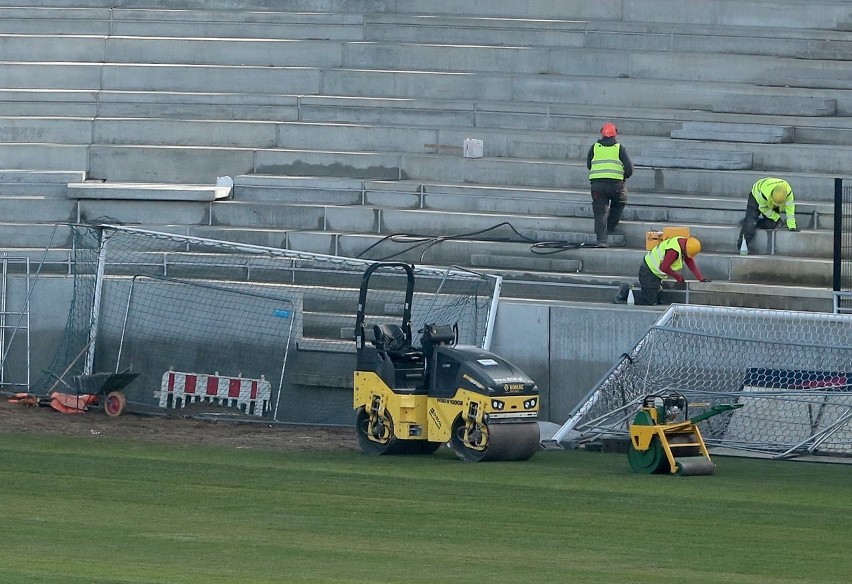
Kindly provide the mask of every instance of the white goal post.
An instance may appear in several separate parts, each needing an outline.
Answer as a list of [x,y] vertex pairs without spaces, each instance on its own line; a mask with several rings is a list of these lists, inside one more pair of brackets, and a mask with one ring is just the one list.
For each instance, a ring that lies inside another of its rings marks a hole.
[[[178,382],[164,403],[185,405],[189,398],[234,401],[257,415],[275,415],[290,350],[355,354],[354,325],[362,274],[374,261],[309,253],[112,225],[71,225],[74,292],[64,337],[50,370],[88,376],[97,371],[123,371],[130,367],[141,376],[128,387],[128,402],[155,408],[160,406],[161,379],[170,371],[180,372]],[[498,277],[453,267],[415,266],[416,290],[411,309],[413,327],[420,328],[430,323],[458,325],[460,343],[482,346],[489,344],[502,280]],[[389,275],[371,295],[378,318],[397,319],[406,287],[398,275]],[[239,389],[249,380],[272,387],[272,400],[232,399],[223,398],[243,395]],[[195,385],[197,379],[214,380],[205,391]]]
[[702,433],[707,445],[759,452],[779,459],[807,454],[852,456],[852,315],[723,307],[672,305],[630,352],[622,358],[579,404],[553,438],[557,442],[587,443],[606,437],[627,437],[628,427],[646,394],[680,392],[691,402],[690,413],[721,403],[741,403],[744,407],[702,422]]

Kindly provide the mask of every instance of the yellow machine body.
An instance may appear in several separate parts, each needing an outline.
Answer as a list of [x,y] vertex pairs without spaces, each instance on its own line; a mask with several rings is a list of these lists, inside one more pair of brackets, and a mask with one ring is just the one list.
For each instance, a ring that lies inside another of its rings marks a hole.
[[682,461],[679,467],[678,457],[686,448],[694,452],[696,447],[702,458],[712,465],[711,459],[698,427],[694,424],[687,422],[676,424],[669,424],[648,426],[635,424],[631,425],[630,432],[631,446],[637,451],[644,452],[649,450],[655,437],[657,438],[667,460],[669,472],[674,473],[681,471]]
[[628,449],[628,460],[633,471],[649,474],[654,473],[667,473],[686,475],[706,475],[715,473],[715,465],[712,461],[698,425],[699,422],[721,413],[742,407],[742,404],[719,404],[698,415],[689,419],[686,400],[682,395],[675,393],[664,395],[648,395],[629,428],[630,443]]
[[481,424],[486,420],[494,421],[506,418],[507,412],[519,422],[536,421],[539,409],[538,398],[531,399],[529,395],[500,396],[501,410],[494,409],[493,403],[496,399],[460,388],[450,397],[431,397],[427,395],[394,391],[386,385],[378,375],[372,372],[356,371],[354,381],[354,409],[364,408],[368,411],[374,405],[390,414],[394,421],[393,428],[394,437],[400,440],[426,440],[432,442],[445,443],[450,440],[454,421],[466,414]]
[[[425,324],[420,330],[420,346],[413,344],[411,322],[411,305],[414,287],[413,267],[399,262],[375,263],[366,270],[362,283],[355,332],[357,362],[354,373],[353,407],[356,413],[356,433],[362,450],[370,454],[424,454],[434,452],[441,444],[448,443],[460,459],[471,462],[493,460],[522,460],[530,458],[540,447],[540,432],[538,424],[539,390],[534,381],[516,366],[487,350],[471,345],[458,345],[458,331],[456,326]],[[402,270],[407,277],[402,319],[399,324],[387,324],[387,317],[367,317],[369,279],[376,270]]]
[[410,393],[397,393],[390,389],[375,372],[356,371],[354,379],[354,400],[353,405],[356,410],[362,407],[368,409],[372,407],[380,411],[388,411],[394,413],[394,436],[400,439],[426,439],[426,429],[428,424],[427,409],[427,396]]

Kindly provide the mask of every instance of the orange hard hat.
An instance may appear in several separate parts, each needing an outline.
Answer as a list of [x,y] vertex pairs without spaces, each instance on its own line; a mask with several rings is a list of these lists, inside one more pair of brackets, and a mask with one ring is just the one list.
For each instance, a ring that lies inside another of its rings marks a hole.
[[615,125],[610,122],[606,122],[602,127],[600,132],[602,137],[615,137],[617,134],[617,129]]
[[686,239],[685,249],[687,257],[692,258],[701,252],[701,244],[698,238],[690,237]]

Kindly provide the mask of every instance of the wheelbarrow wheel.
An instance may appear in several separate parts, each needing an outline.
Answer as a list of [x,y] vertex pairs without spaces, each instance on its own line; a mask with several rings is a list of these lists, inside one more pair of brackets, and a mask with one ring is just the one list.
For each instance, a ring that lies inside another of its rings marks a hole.
[[107,416],[113,417],[117,417],[123,414],[126,409],[126,399],[124,395],[121,391],[112,391],[105,396],[103,405],[103,409]]

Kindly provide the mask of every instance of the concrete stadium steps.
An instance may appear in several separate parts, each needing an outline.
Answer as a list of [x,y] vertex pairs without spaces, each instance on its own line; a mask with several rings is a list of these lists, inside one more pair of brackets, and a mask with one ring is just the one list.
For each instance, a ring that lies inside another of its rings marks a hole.
[[185,10],[128,9],[114,9],[111,34],[115,35],[217,38],[254,38],[258,39],[323,40],[355,41],[364,39],[364,16],[360,14],[347,14],[320,8],[310,11],[303,11],[289,5],[294,11],[281,11],[282,5],[276,4],[263,11],[245,10],[212,10],[198,9],[197,5]]
[[[64,210],[46,204],[54,216],[32,206],[32,199],[8,198],[6,215],[21,220],[73,221],[75,214],[81,221],[135,224],[178,224],[234,228],[231,235],[258,230],[323,230],[333,233],[365,232],[384,235],[403,234],[416,236],[453,237],[489,233],[492,238],[536,242],[590,243],[593,239],[588,194],[581,191],[533,191],[539,200],[511,190],[449,185],[407,186],[422,189],[421,193],[406,195],[400,192],[402,185],[378,183],[382,188],[376,190],[370,182],[363,185],[366,204],[360,204],[357,181],[331,183],[346,187],[347,204],[319,203],[313,191],[297,191],[299,202],[290,202],[283,196],[275,200],[189,200],[163,199],[156,207],[146,203],[154,197],[144,193],[137,199],[79,199],[76,208],[69,202]],[[737,224],[743,213],[745,199],[703,199],[693,197],[633,194],[620,227],[623,237],[610,243],[643,249],[648,229],[660,229],[668,225],[686,225],[703,243],[706,251],[736,253]],[[802,232],[794,234],[781,230],[775,233],[772,244],[759,232],[752,251],[806,257],[829,257],[831,250],[830,205],[804,204],[799,207]],[[370,205],[374,191],[380,200],[407,196],[410,202],[408,206]],[[510,197],[501,212],[494,212],[495,192]],[[280,245],[281,237],[261,237],[251,243]],[[704,208],[704,223],[696,222],[695,205]],[[493,210],[483,211],[480,201],[486,201]],[[215,187],[203,187],[208,195]],[[319,253],[334,253],[326,247]],[[523,204],[524,208],[513,208],[512,204]],[[336,199],[333,194],[320,198]],[[68,187],[76,192],[78,184]],[[300,202],[314,198],[312,203]]]
[[[254,150],[246,148],[167,146],[93,145],[88,148],[89,177],[120,182],[171,182],[173,176],[181,176],[185,182],[205,184],[214,181],[216,176],[251,174],[293,176],[318,176],[375,180],[404,180],[503,186],[521,185],[525,188],[566,189],[585,189],[589,183],[585,161],[508,158],[467,159],[457,155],[274,149]],[[695,169],[638,167],[627,185],[632,192],[705,193],[721,196],[743,196],[755,181],[768,175],[781,174],[791,182],[800,202],[824,202],[833,201],[833,177],[845,175],[842,168],[824,169],[822,174],[813,174],[812,170],[798,171],[781,166],[768,170],[719,171]],[[9,159],[36,160],[44,147],[38,145],[0,145],[0,155],[6,150],[10,153]],[[826,157],[828,163],[839,167],[845,161],[839,155]],[[55,168],[60,162],[48,157],[45,168]],[[17,157],[10,156],[16,147],[21,150]],[[826,150],[815,147],[815,156]],[[775,145],[779,149],[789,145]],[[74,168],[67,164],[61,168]]]
[[[407,181],[363,181],[363,203],[386,209],[422,209],[436,211],[474,212],[521,215],[547,215],[559,217],[593,217],[589,192],[570,189],[544,190],[516,187],[503,187],[476,185],[425,184]],[[623,219],[650,222],[667,222],[669,209],[640,206],[633,204],[624,209]]]
[[[671,301],[749,307],[831,312],[832,308],[832,295],[828,288],[786,284],[729,282],[716,280],[707,284],[690,281],[689,298],[681,291],[669,291]],[[503,276],[502,298],[611,303],[620,282],[635,282],[635,275],[615,275],[584,273],[537,271],[532,265],[524,268],[506,269],[486,267],[485,271]],[[339,339],[344,329],[337,324],[328,325],[328,312],[349,310],[349,306],[329,304],[327,298],[311,294],[323,285],[320,281],[306,280],[296,286],[301,289],[305,315],[304,328],[306,337],[317,336],[316,341]],[[11,258],[31,258],[31,272],[39,268],[44,275],[71,273],[71,250],[58,245],[45,252],[44,248],[4,248],[4,253]],[[229,269],[211,262],[207,272],[196,267],[188,272],[181,267],[180,253],[170,253],[169,274],[178,277],[208,273],[210,278],[243,280],[246,276],[246,270],[232,265]],[[262,269],[250,271],[253,280],[274,282],[278,276],[272,273],[264,274]],[[163,267],[161,253],[152,253],[151,266]],[[189,228],[192,235],[204,236],[204,228]],[[21,266],[10,264],[10,271],[14,271]],[[184,228],[176,228],[175,232],[186,234]],[[591,253],[604,252],[608,250],[587,250]],[[553,258],[555,262],[571,261]],[[0,224],[0,235],[4,228]]]
[[162,118],[200,120],[298,120],[300,108],[300,95],[258,94],[235,91],[239,88],[223,92],[175,92],[42,89],[25,89],[0,89],[0,115],[37,117],[65,117],[69,116],[91,118],[101,117],[112,118]]
[[771,282],[756,284],[725,282],[713,282],[706,284],[690,282],[690,291],[689,302],[695,304],[706,304],[718,306],[744,307],[783,310],[833,312],[833,295],[829,287],[813,287],[779,284]]
[[[263,245],[268,241],[272,246],[327,255],[339,255],[370,260],[392,259],[430,265],[457,265],[497,271],[533,270],[541,272],[565,273],[566,268],[585,276],[600,275],[631,277],[636,273],[645,253],[644,246],[612,247],[605,249],[566,249],[554,254],[547,253],[553,248],[541,248],[520,240],[498,240],[473,236],[457,239],[388,237],[392,234],[372,234],[362,231],[357,232],[266,229],[248,230],[215,226],[198,226],[180,231],[189,235]],[[794,286],[828,287],[831,283],[831,261],[810,256],[795,256],[796,246],[805,246],[808,236],[820,237],[816,234],[778,232],[774,247],[775,255],[768,255],[770,248],[767,232],[759,231],[753,243],[752,255],[740,257],[735,250],[737,228],[718,228],[731,239],[725,252],[714,252],[711,247],[700,256],[699,265],[706,277],[720,281],[778,283],[779,273]],[[706,242],[715,241],[708,230],[696,229],[694,234]],[[640,225],[636,230],[648,228]]]
[[[428,145],[450,145],[460,147],[466,137],[482,139],[484,157],[548,160],[585,160],[587,150],[596,137],[585,132],[526,130],[515,128],[414,128],[401,126],[291,122],[277,124],[276,148],[289,149],[319,149],[336,141],[341,144],[341,151],[423,153],[437,150]],[[852,147],[836,144],[830,153],[823,146],[810,144],[779,144],[767,149],[765,143],[739,143],[735,134],[774,127],[767,124],[734,124],[718,122],[681,122],[682,130],[672,130],[672,134],[700,124],[714,132],[712,142],[626,135],[622,140],[637,165],[667,167],[690,167],[684,162],[715,164],[707,168],[732,170],[756,168],[761,169],[785,168],[790,171],[841,173],[846,170]],[[726,159],[733,154],[741,155],[749,161],[745,168]],[[718,142],[720,135],[723,139],[727,134],[730,142]],[[261,134],[257,142],[264,142]],[[212,131],[213,139],[219,134]]]
[[13,6],[0,6],[0,34],[6,34],[105,35],[109,33],[110,27],[110,12],[109,8],[73,7],[46,7],[41,4],[35,5],[31,3],[15,1]]
[[[248,55],[243,64],[252,64],[252,59],[274,58],[282,51],[241,51],[236,44],[249,42],[284,43],[303,40],[311,42],[337,40],[350,44],[356,52],[343,62],[357,63],[357,51],[368,50],[387,55],[382,43],[404,46],[414,44],[447,48],[463,48],[467,52],[509,48],[516,53],[548,48],[548,54],[534,66],[540,67],[555,57],[550,49],[618,50],[630,49],[633,53],[685,53],[750,55],[773,58],[844,60],[849,58],[852,49],[841,31],[833,34],[821,31],[766,27],[756,33],[750,26],[705,26],[699,34],[691,24],[602,22],[575,20],[547,20],[426,16],[399,14],[346,15],[329,13],[254,12],[189,10],[114,10],[110,13],[91,9],[46,9],[6,8],[11,21],[28,23],[24,30],[0,30],[0,35],[6,35],[7,60],[37,60],[42,51],[51,49],[48,43],[39,43],[35,52],[20,50],[35,41],[27,36],[63,35],[68,51],[60,54],[62,61],[91,60],[86,54],[106,53],[106,61],[135,62],[144,58],[170,62],[179,57],[186,63],[214,62],[222,64],[241,55]],[[158,50],[151,54],[145,47],[164,46],[169,42],[182,43],[181,50]],[[74,29],[84,15],[89,16],[87,32],[79,32]],[[769,49],[766,44],[778,45],[783,38],[785,46]],[[57,23],[71,22],[58,31]],[[40,21],[44,22],[43,31],[36,28]],[[307,56],[311,60],[317,55],[311,51]],[[210,40],[218,41],[201,49]]]
[[[698,4],[690,0],[650,0],[639,3],[620,0],[605,0],[592,4],[575,0],[568,0],[555,4],[546,0],[532,0],[521,6],[510,0],[495,0],[485,5],[461,5],[451,0],[436,0],[429,5],[428,15],[533,19],[620,20],[628,22],[690,23],[701,22],[711,25],[734,26],[842,29],[850,21],[850,11],[844,2],[822,1],[809,3],[792,0],[777,0],[770,2],[755,0],[715,0]],[[326,12],[344,14],[386,13],[409,14],[425,14],[423,3],[416,0],[374,0],[355,2],[348,0],[298,0],[288,3],[288,8],[295,12]],[[204,9],[229,11],[238,8],[247,11],[274,11],[282,5],[277,0],[242,0],[236,5],[233,0],[207,0]],[[174,9],[195,8],[195,4],[178,0],[123,0],[120,4],[123,9],[141,9],[164,8]],[[15,6],[65,6],[60,0],[16,0]],[[107,8],[116,6],[111,0],[80,0],[75,5],[90,8]]]
[[299,119],[290,121],[426,126],[491,129],[495,128],[562,131],[595,135],[599,131],[601,120],[614,120],[626,136],[669,136],[672,130],[680,129],[684,120],[719,122],[735,120],[745,123],[789,124],[797,128],[797,142],[804,143],[845,137],[844,131],[852,127],[850,118],[836,117],[834,108],[830,117],[814,117],[836,106],[835,100],[816,97],[773,96],[770,100],[744,94],[733,94],[718,101],[728,106],[716,104],[720,111],[708,111],[706,107],[686,110],[649,106],[635,106],[630,108],[582,104],[510,102],[411,99],[399,100],[374,98],[305,96],[299,99]]
[[[144,200],[97,200],[81,199],[78,205],[78,213],[81,221],[132,224],[177,224],[233,228],[234,233],[271,230],[322,230],[332,233],[364,232],[386,236],[397,234],[424,237],[454,237],[483,234],[492,239],[536,242],[591,243],[594,238],[592,234],[592,216],[588,203],[547,203],[537,208],[539,214],[531,214],[526,210],[500,213],[441,208],[406,209],[368,205],[346,205],[227,200],[213,203],[172,200],[165,200],[153,207]],[[741,210],[726,211],[721,215],[730,219],[729,223],[698,223],[690,219],[688,204],[701,203],[690,199],[685,205],[682,222],[663,215],[664,209],[629,204],[619,229],[624,235],[613,239],[612,244],[644,249],[646,231],[672,225],[686,225],[703,242],[705,250],[736,254],[737,222],[742,216],[745,203],[740,201]],[[774,251],[781,254],[821,257],[830,253],[831,231],[823,229],[791,234],[781,230],[775,234]],[[755,250],[769,250],[769,245],[757,240]],[[574,193],[574,198],[580,200],[589,198],[584,193]],[[802,229],[809,229],[806,214],[803,218]],[[320,253],[334,253],[325,247]],[[550,214],[540,213],[552,209],[557,212]],[[265,236],[254,243],[262,244]]]
[[73,201],[63,200],[55,196],[25,195],[18,196],[6,195],[0,197],[0,218],[6,223],[67,223],[76,221],[76,206]]
[[71,242],[70,231],[66,229],[57,228],[55,224],[27,222],[0,222],[0,249],[5,251],[12,250],[39,250],[32,253],[43,253],[50,243],[52,247],[63,249],[70,249]]
[[234,121],[327,123],[411,127],[469,129],[474,132],[498,130],[562,132],[595,136],[603,119],[614,120],[625,137],[669,137],[687,122],[732,123],[793,126],[797,144],[829,144],[852,145],[852,117],[814,117],[807,114],[825,111],[834,100],[816,97],[774,96],[770,99],[742,94],[731,95],[702,110],[647,107],[616,107],[537,103],[410,99],[401,100],[334,96],[309,96],[239,93],[132,92],[0,89],[0,116],[32,118],[30,133],[40,131],[39,118],[104,120],[108,124],[123,120],[148,119],[154,124],[166,119],[203,123],[217,120]]
[[0,170],[0,198],[8,197],[34,196],[39,197],[62,198],[66,196],[67,187],[68,183],[79,183],[85,180],[87,174],[83,171],[41,171],[28,169],[22,170]]
[[153,202],[149,200],[115,200],[81,199],[77,201],[78,211],[78,220],[83,223],[98,224],[129,224],[133,225],[156,224],[161,225],[172,224],[197,225],[206,225],[210,223],[211,211],[209,202],[165,200]]
[[231,91],[235,87],[262,92],[269,87],[287,87],[289,93],[319,94],[323,73],[322,69],[293,66],[283,67],[253,66],[144,64],[123,64],[90,62],[72,63],[46,62],[41,63],[3,62],[6,87],[14,89],[42,89],[140,91],[193,92],[202,87],[208,92],[218,93]]
[[[521,5],[504,0],[473,6],[438,0],[427,6],[413,0],[296,0],[283,12],[275,0],[209,0],[202,11],[182,0],[82,0],[74,10],[58,0],[22,0],[0,23],[0,117],[0,158],[9,169],[30,169],[33,160],[47,170],[78,169],[116,189],[115,182],[210,184],[224,174],[237,178],[234,201],[165,201],[146,205],[144,193],[125,192],[130,201],[86,198],[48,209],[38,203],[29,209],[10,183],[7,193],[8,237],[43,209],[46,218],[69,210],[81,220],[156,225],[260,244],[355,256],[397,230],[431,235],[471,233],[498,219],[537,239],[575,241],[593,237],[584,155],[604,119],[615,120],[638,168],[632,180],[618,248],[569,250],[544,257],[519,241],[452,240],[406,251],[411,261],[470,265],[505,274],[509,293],[522,290],[534,297],[609,302],[616,288],[608,278],[636,274],[648,228],[687,224],[706,246],[698,262],[714,283],[697,285],[692,301],[781,307],[826,305],[808,286],[828,286],[834,176],[843,176],[852,140],[852,63],[847,35],[851,11],[843,3],[739,0],[559,3],[537,0]],[[739,257],[734,244],[750,184],[766,175],[781,175],[794,185],[802,234],[758,232],[750,257]],[[669,139],[690,122],[785,126],[793,143],[772,146]],[[487,157],[471,161],[424,144],[459,145],[466,136],[484,139]],[[762,282],[777,284],[790,283],[785,295],[761,294]],[[42,224],[23,236],[24,245],[44,233]],[[719,171],[719,165],[746,166],[750,155],[753,169]],[[691,149],[694,160],[666,158]],[[559,283],[575,277],[569,293]],[[734,160],[716,160],[733,150]],[[371,249],[376,255],[392,242]]]
[[233,199],[237,201],[303,203],[345,205],[355,205],[364,203],[365,181],[359,179],[337,178],[261,175],[234,175]]
[[81,144],[25,143],[0,143],[0,156],[4,169],[17,170],[57,171],[76,170],[83,172],[88,166],[88,152],[89,146]]
[[[516,18],[541,18],[548,19],[569,17],[592,20],[621,20],[631,22],[690,23],[700,22],[710,24],[736,26],[810,28],[836,28],[850,20],[850,10],[841,2],[821,2],[809,4],[805,2],[780,0],[774,2],[723,0],[696,3],[689,0],[652,0],[640,2],[633,2],[618,0],[606,0],[591,6],[577,1],[553,3],[542,0],[533,1],[520,5],[507,0],[498,0],[487,5],[470,6],[466,5],[460,6],[450,0],[438,0],[430,5],[429,14]],[[394,13],[423,13],[422,6],[411,0],[394,4]]]
[[[831,312],[833,308],[832,294],[828,288],[764,283],[752,283],[717,281],[702,283],[690,279],[687,291],[668,289],[664,292],[667,302],[789,310]],[[490,273],[500,274],[504,278],[501,297],[516,299],[555,301],[612,303],[620,283],[632,283],[634,288],[638,288],[637,274],[613,276],[588,274],[564,274],[558,275],[520,270],[505,270],[489,269]]]
[[215,38],[192,38],[185,35],[170,37],[67,35],[0,35],[3,60],[9,62],[52,62],[75,63],[214,65],[235,65],[277,67],[297,66],[304,67],[340,67],[344,61],[342,54],[347,43],[318,40]]
[[722,53],[779,56],[803,59],[842,59],[849,56],[852,46],[844,33],[824,30],[728,25],[716,26],[703,24],[698,31],[693,23],[597,21],[591,20],[544,20],[454,16],[450,17],[392,14],[367,14],[365,20],[365,41],[375,41],[438,44],[453,44],[574,47],[648,51]]
[[[780,55],[801,58],[835,58],[845,47],[843,33],[794,29],[783,27],[762,27],[758,33],[750,26],[737,25],[703,26],[701,35],[696,33],[692,24],[672,22],[624,22],[577,19],[575,10],[552,19],[448,16],[385,13],[345,14],[329,12],[281,12],[279,6],[269,7],[276,9],[261,12],[248,10],[160,10],[154,9],[30,7],[0,8],[0,34],[69,34],[191,37],[356,40],[454,44],[536,46],[571,46],[591,48],[630,48],[638,50],[672,50],[688,52],[727,52]],[[767,48],[767,39],[776,40],[785,39],[783,47]]]
[[[699,54],[656,54],[648,56],[649,62],[637,64],[628,71],[603,71],[594,63],[576,65],[563,71],[513,72],[509,69],[490,71],[480,58],[470,58],[472,70],[466,71],[451,67],[458,57],[447,57],[445,71],[435,67],[413,70],[413,66],[387,64],[388,69],[380,70],[378,60],[370,67],[355,65],[334,66],[314,65],[257,65],[145,63],[25,61],[3,61],[6,89],[43,89],[121,91],[194,92],[201,88],[207,93],[226,93],[236,88],[248,93],[266,93],[271,88],[286,87],[288,94],[389,98],[466,100],[475,95],[481,101],[515,101],[539,103],[570,103],[589,105],[595,102],[601,106],[634,107],[638,106],[706,110],[708,102],[717,102],[716,108],[737,96],[747,95],[770,100],[780,92],[766,83],[765,69],[794,70],[795,63],[776,62],[731,65],[731,56],[719,55],[716,63],[709,63],[710,55],[698,62]],[[820,97],[834,100],[837,115],[849,115],[852,111],[852,97],[847,84],[821,86]],[[801,108],[801,98],[813,97],[814,83],[800,74],[786,81],[784,95],[799,99],[795,108]],[[846,61],[821,61],[824,66],[823,78],[847,79],[852,66]],[[697,67],[706,74],[695,74],[695,79],[672,78],[672,71],[683,71],[678,67]],[[616,51],[608,51],[614,64],[624,60]],[[424,53],[424,48],[411,46],[412,54]],[[577,56],[590,61],[584,49]],[[804,79],[799,87],[795,82],[796,77]],[[424,66],[436,59],[425,59]],[[400,44],[391,54],[404,48]],[[735,76],[727,71],[741,72]]]
[[[468,136],[483,140],[485,157],[539,160],[583,160],[593,138],[586,133],[548,132],[513,129],[414,128],[401,126],[294,122],[271,122],[236,120],[179,120],[163,118],[45,118],[16,116],[0,118],[0,141],[9,144],[87,144],[91,142],[98,146],[194,146],[210,148],[251,148],[263,150],[317,150],[335,142],[341,144],[341,152],[405,154],[433,153],[455,159],[460,156],[441,152],[443,146],[460,146]],[[767,149],[763,143],[731,143],[717,141],[721,139],[736,142],[740,128],[770,128],[765,124],[730,124],[714,122],[682,122],[683,127],[709,126],[708,142],[641,136],[624,138],[636,166],[668,168],[699,168],[733,170],[763,169],[771,173],[773,169],[840,174],[844,172],[852,146],[836,144],[828,153],[823,145],[790,143]],[[672,136],[688,133],[684,130],[672,130]],[[846,132],[852,138],[852,127]]]
[[786,256],[756,256],[750,255],[746,257],[740,256],[733,257],[731,263],[730,280],[735,282],[756,283],[775,285],[779,284],[779,272],[784,273],[784,284],[791,286],[823,287],[830,290],[832,283],[833,260],[829,259],[817,259],[811,258],[803,261],[799,259]]
[[[469,75],[455,73],[335,69],[324,72],[323,95],[357,95],[379,98],[441,98],[459,100],[475,94],[483,101],[512,101],[542,103],[573,103],[583,105],[597,104],[602,107],[652,107],[701,110],[707,108],[707,104],[734,96],[747,95],[769,99],[779,93],[777,88],[755,85],[753,80],[740,82],[708,81],[684,81],[659,79],[587,77],[551,75],[529,75],[509,76],[497,73]],[[837,115],[850,115],[852,111],[852,97],[847,89],[825,89],[820,92],[823,97],[835,100]],[[791,86],[784,89],[787,95],[801,98],[813,96],[813,88]]]
[[212,37],[216,38],[239,37],[270,39],[297,39],[362,40],[364,17],[360,14],[344,14],[333,12],[293,12],[277,11],[281,6],[270,6],[271,10],[261,12],[250,10],[207,10],[190,7],[186,9],[158,9],[149,7],[128,9],[110,6],[102,8],[26,7],[24,2],[16,2],[17,7],[0,7],[0,34],[118,35],[161,37]]
[[[622,248],[569,250],[551,255],[536,254],[528,244],[486,241],[446,241],[425,250],[404,243],[373,247],[367,254],[362,253],[384,238],[378,235],[294,231],[286,232],[276,231],[276,237],[285,236],[278,247],[318,253],[378,260],[385,254],[394,254],[396,260],[412,261],[420,265],[462,265],[505,276],[504,295],[514,297],[581,301],[610,302],[620,282],[634,281],[644,254],[643,250]],[[742,256],[727,254],[702,253],[698,260],[703,273],[715,281],[708,284],[689,282],[694,294],[689,301],[715,304],[812,310],[806,306],[813,298],[822,303],[831,301],[830,286],[831,262],[780,256]],[[218,227],[146,226],[150,228],[177,234],[258,244],[259,231],[244,231],[249,240],[241,240],[232,229]],[[246,272],[238,266],[231,266],[228,271],[215,262],[209,266],[211,277],[244,278]],[[168,267],[169,274],[181,275],[182,256],[186,254],[188,262],[197,262],[196,256],[174,251]],[[152,256],[151,265],[162,266],[158,252],[146,252]],[[252,278],[264,281],[263,269],[252,269]],[[789,283],[782,286],[777,283],[779,271]],[[513,262],[515,267],[498,266],[501,259]],[[765,286],[770,292],[769,299],[764,298],[760,291]],[[318,281],[306,281],[301,284],[320,285]],[[198,268],[191,268],[191,274],[199,275]],[[411,250],[398,256],[402,248]],[[270,282],[277,277],[269,273]],[[573,269],[581,266],[582,272]]]
[[11,143],[19,142],[24,143],[83,144],[89,144],[92,139],[92,119],[80,117],[48,117],[8,116],[0,118],[0,142]]
[[[456,184],[427,184],[409,181],[362,181],[364,203],[383,208],[423,209],[453,211],[546,215],[562,217],[593,217],[588,190],[560,189],[539,189]],[[659,194],[652,191],[645,193],[628,192],[628,204],[624,211],[623,220],[641,222],[649,225],[678,223],[734,225],[742,219],[746,202],[745,193],[735,197],[720,197],[685,193]],[[831,229],[833,225],[833,203],[817,203],[805,200],[797,202],[797,219],[802,229]],[[245,191],[238,185],[242,177],[237,177],[235,200],[253,200],[254,196],[251,190]],[[279,202],[288,197],[284,191],[278,191]]]
[[88,118],[93,118],[97,115],[99,94],[96,90],[30,89],[14,89],[0,88],[0,115],[11,117],[52,117],[63,118],[67,117]]

